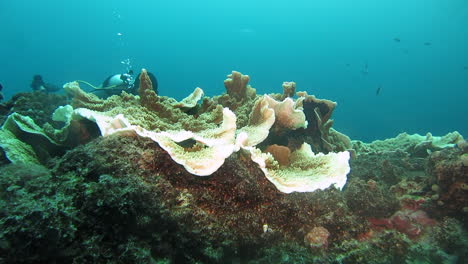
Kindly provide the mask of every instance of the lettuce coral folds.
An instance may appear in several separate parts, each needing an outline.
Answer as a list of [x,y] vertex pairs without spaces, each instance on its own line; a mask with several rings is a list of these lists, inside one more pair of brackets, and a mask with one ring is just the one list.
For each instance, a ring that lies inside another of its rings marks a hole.
[[[346,176],[349,172],[349,154],[344,148],[337,152],[313,154],[311,147],[306,141],[289,143],[294,135],[289,132],[301,130],[305,134],[308,123],[302,106],[308,95],[304,93],[299,93],[299,98],[295,100],[291,96],[296,87],[294,82],[283,83],[284,95],[258,95],[249,84],[250,76],[233,71],[224,82],[227,94],[212,98],[206,98],[198,105],[204,94],[202,88],[196,88],[193,93],[180,102],[170,98],[157,95],[153,90],[151,81],[144,68],[140,75],[139,96],[124,93],[104,100],[82,90],[77,82],[66,83],[63,89],[73,97],[72,104],[58,108],[54,114],[56,120],[63,121],[68,125],[52,134],[76,134],[78,128],[83,134],[93,122],[98,128],[102,137],[114,134],[131,134],[152,139],[169,154],[174,161],[184,167],[189,173],[199,176],[207,176],[217,171],[228,157],[241,150],[240,155],[247,155],[256,162],[269,180],[282,192],[309,192],[334,185],[338,188],[342,188],[346,181]],[[270,145],[286,141],[284,147],[292,154],[289,164],[278,165],[278,158],[264,151]],[[248,121],[237,121],[237,116],[249,113]],[[18,156],[9,148],[3,148],[11,156]],[[341,142],[327,142],[327,144],[342,145]],[[83,124],[77,128],[69,124],[78,123]],[[42,130],[31,125],[36,132]],[[50,138],[51,143],[58,144]],[[22,146],[23,151],[28,148]]]

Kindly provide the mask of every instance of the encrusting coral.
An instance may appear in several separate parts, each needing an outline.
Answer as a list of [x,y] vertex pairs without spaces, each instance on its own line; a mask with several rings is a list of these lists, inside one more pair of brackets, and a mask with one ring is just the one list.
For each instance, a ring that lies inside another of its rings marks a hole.
[[377,140],[369,144],[358,141],[353,141],[353,147],[358,153],[381,152],[389,151],[387,149],[394,149],[396,145],[398,148],[407,152],[412,156],[425,157],[429,155],[433,152],[453,147],[457,144],[464,141],[463,137],[456,131],[447,134],[441,137],[434,136],[430,133],[428,133],[424,136],[417,134],[400,133],[397,137],[383,140]]

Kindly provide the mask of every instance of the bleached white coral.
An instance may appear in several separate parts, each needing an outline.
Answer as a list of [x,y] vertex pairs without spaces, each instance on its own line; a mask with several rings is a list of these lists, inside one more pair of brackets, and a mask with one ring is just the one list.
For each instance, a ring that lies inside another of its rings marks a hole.
[[317,154],[313,153],[309,144],[304,143],[299,149],[291,153],[289,157],[289,164],[283,166],[277,162],[272,154],[268,153],[262,153],[259,149],[253,148],[250,149],[253,161],[257,163],[268,179],[271,182],[282,192],[286,193],[297,192],[312,192],[319,189],[323,190],[333,185],[340,190],[346,183],[348,174],[350,170],[349,163],[350,153],[347,151],[342,152],[325,154],[321,153]]

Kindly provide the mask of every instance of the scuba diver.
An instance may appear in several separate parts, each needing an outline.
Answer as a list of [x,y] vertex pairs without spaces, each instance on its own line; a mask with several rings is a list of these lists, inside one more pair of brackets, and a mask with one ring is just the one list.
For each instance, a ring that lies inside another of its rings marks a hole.
[[[86,84],[94,89],[89,92],[94,93],[100,97],[106,98],[112,95],[117,95],[124,91],[133,94],[137,95],[140,83],[139,79],[140,75],[139,73],[134,79],[133,74],[133,70],[129,70],[127,73],[119,74],[115,74],[110,76],[106,78],[100,86],[95,86],[85,81],[81,80],[77,80],[77,82]],[[158,83],[156,78],[154,74],[150,72],[147,72],[151,80],[154,91],[158,94]]]
[[1,102],[4,98],[4,96],[2,92],[3,86],[4,85],[0,84],[0,100]]
[[34,75],[30,86],[33,90],[34,91],[40,91],[49,93],[50,92],[56,92],[60,90],[60,87],[56,85],[49,83],[44,82],[44,81],[41,75]]

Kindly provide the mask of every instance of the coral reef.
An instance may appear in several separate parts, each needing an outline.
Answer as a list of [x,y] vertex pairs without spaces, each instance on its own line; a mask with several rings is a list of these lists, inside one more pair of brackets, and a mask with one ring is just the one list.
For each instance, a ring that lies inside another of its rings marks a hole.
[[[255,146],[265,140],[271,134],[282,134],[286,131],[307,127],[304,111],[291,98],[287,98],[280,102],[275,100],[268,95],[264,95],[257,100],[252,109],[248,124],[238,130],[236,140],[236,115],[227,108],[223,109],[223,120],[220,127],[214,127],[195,132],[191,129],[168,130],[157,132],[138,125],[133,112],[126,112],[128,119],[121,113],[114,116],[112,112],[105,111],[100,107],[111,100],[93,102],[101,111],[79,108],[70,114],[70,118],[84,118],[96,123],[103,136],[118,133],[134,133],[140,136],[150,138],[159,144],[162,148],[168,152],[174,161],[183,166],[191,173],[200,176],[210,175],[216,171],[232,153],[242,148],[250,153],[251,157],[260,167],[267,177],[280,191],[288,193],[296,191],[303,192],[326,188],[333,184],[340,189],[344,186],[349,169],[348,163],[349,157],[349,152],[331,153],[326,155],[313,153],[309,145],[305,143],[291,153],[291,162],[282,168],[277,168],[274,156],[262,154]],[[158,96],[152,90],[151,83],[144,68],[140,76],[140,97],[135,106],[148,111],[147,116],[151,115],[158,119],[157,107],[164,104],[157,102]],[[225,83],[228,93],[232,93],[236,91],[245,96],[248,92],[238,92],[251,89],[247,85],[249,78],[235,71]],[[74,94],[80,94],[75,98],[85,98],[87,107],[96,109],[92,105],[93,100],[78,88],[76,83],[65,84],[65,89]],[[178,110],[177,103],[164,107]],[[178,115],[192,117],[187,113],[179,112]],[[212,114],[205,111],[206,115]]]
[[181,102],[156,94],[144,69],[140,76],[140,96],[124,93],[103,100],[81,90],[77,83],[67,83],[64,88],[74,99],[64,102],[45,119],[43,113],[6,111],[0,134],[2,161],[0,169],[0,263],[331,263],[464,263],[468,261],[467,204],[468,147],[462,136],[455,132],[443,137],[400,135],[396,138],[370,143],[355,141],[332,129],[331,115],[336,103],[299,92],[298,98],[293,98],[296,87],[294,82],[283,83],[283,94],[256,95],[247,76],[234,71],[225,82],[226,94],[204,99],[199,88]]

